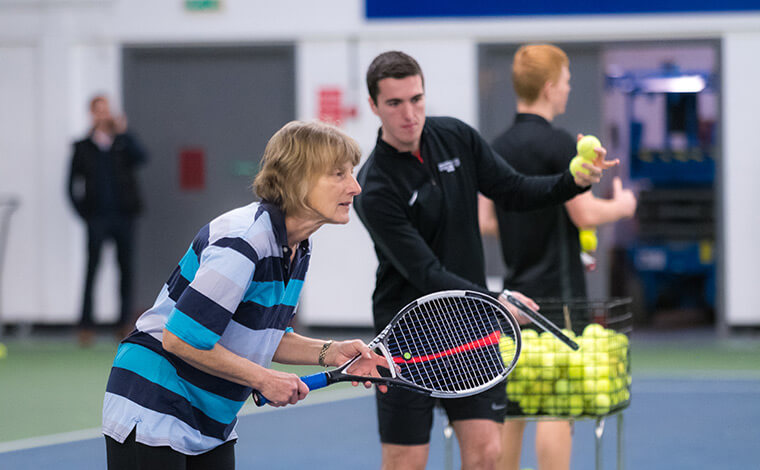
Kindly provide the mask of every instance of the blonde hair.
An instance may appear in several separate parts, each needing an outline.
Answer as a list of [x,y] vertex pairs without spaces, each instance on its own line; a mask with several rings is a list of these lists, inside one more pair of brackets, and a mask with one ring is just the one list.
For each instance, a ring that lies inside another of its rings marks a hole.
[[361,155],[360,147],[353,139],[336,127],[322,122],[310,122],[292,121],[285,125],[271,137],[265,149],[260,165],[260,170],[254,180],[253,189],[258,196],[278,206],[288,215],[307,209],[306,200],[309,190],[318,177],[349,162],[355,167],[359,162]]
[[519,48],[514,57],[512,71],[513,85],[518,98],[528,104],[532,104],[538,99],[541,92],[546,83],[558,80],[562,71],[563,66],[569,66],[569,59],[563,50],[555,46],[547,44],[540,44],[536,45],[526,45]]

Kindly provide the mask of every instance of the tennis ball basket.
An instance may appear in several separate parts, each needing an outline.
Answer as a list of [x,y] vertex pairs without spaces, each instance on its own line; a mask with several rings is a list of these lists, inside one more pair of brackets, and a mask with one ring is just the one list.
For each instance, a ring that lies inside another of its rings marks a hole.
[[564,333],[576,341],[580,347],[577,351],[573,351],[549,333],[536,331],[529,325],[522,325],[522,351],[516,366],[508,378],[506,387],[508,399],[512,402],[510,418],[552,417],[563,418],[595,418],[615,413],[624,409],[630,404],[630,388],[631,384],[629,335],[632,329],[632,314],[630,310],[630,299],[574,300],[565,302],[555,299],[537,299],[541,313],[556,324],[565,326]]
[[631,397],[630,335],[634,324],[630,298],[613,298],[605,300],[582,300],[536,299],[542,314],[557,325],[564,326],[563,332],[579,344],[579,349],[575,352],[550,334],[533,328],[530,324],[522,326],[522,351],[515,368],[507,379],[506,392],[510,402],[507,419],[515,418],[533,420],[549,419],[572,420],[586,419],[595,420],[595,469],[603,469],[602,440],[606,417],[615,415],[617,423],[616,469],[624,469],[623,444],[623,410],[629,406]]

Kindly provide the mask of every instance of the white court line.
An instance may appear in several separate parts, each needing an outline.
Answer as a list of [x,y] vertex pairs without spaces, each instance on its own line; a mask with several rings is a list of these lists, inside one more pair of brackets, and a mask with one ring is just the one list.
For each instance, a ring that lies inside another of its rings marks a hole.
[[698,370],[683,370],[679,371],[667,370],[647,370],[644,372],[633,372],[633,378],[641,380],[681,380],[686,381],[690,380],[705,381],[730,380],[733,381],[760,381],[760,371],[756,370],[730,370],[710,369]]
[[[15,451],[93,439],[102,437],[101,427],[93,428],[10,441],[0,443],[0,454]],[[360,398],[370,396],[373,392],[362,387],[340,389],[314,393],[296,406],[300,408],[330,402],[334,402]],[[290,409],[290,407],[278,408],[270,406],[258,407],[251,401],[247,401],[237,416],[243,416],[274,411],[281,409]]]
[[712,377],[698,378],[684,378],[678,377],[653,379],[655,378],[639,379],[634,378],[631,392],[633,396],[640,394],[693,394],[706,395],[711,394],[734,395],[753,395],[760,396],[760,381],[753,379],[723,379]]
[[39,447],[68,443],[96,438],[102,436],[101,427],[49,435],[24,439],[0,443],[0,453],[22,450]]

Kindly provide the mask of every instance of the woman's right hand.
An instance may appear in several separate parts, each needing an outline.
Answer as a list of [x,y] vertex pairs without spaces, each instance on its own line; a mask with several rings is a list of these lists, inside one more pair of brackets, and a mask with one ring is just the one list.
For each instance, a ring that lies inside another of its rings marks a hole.
[[261,379],[261,384],[256,387],[260,394],[266,398],[271,406],[279,407],[294,404],[303,399],[308,395],[309,389],[305,383],[295,374],[278,371],[271,369],[265,369],[265,377]]

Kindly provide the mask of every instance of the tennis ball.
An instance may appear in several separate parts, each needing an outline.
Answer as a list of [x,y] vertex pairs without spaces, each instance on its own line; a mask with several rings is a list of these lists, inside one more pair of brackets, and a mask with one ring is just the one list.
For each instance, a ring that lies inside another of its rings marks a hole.
[[579,156],[586,160],[591,161],[595,160],[597,157],[597,153],[593,150],[598,147],[601,147],[601,143],[598,138],[592,135],[586,135],[577,142],[577,152]]
[[413,357],[412,356],[409,352],[405,352],[403,355],[403,358],[408,361],[409,360]]
[[597,392],[602,393],[609,393],[612,388],[612,384],[609,378],[604,378],[602,379],[597,379],[595,387]]
[[506,388],[507,394],[511,397],[516,396],[520,396],[524,394],[526,387],[526,381],[516,381],[510,379],[507,383]]
[[565,328],[564,328],[561,330],[563,334],[564,334],[569,338],[574,340],[576,339],[576,335],[572,330]]
[[609,364],[596,363],[598,364],[588,364],[584,366],[584,377],[587,379],[591,378],[602,379],[609,379],[611,375],[611,369]]
[[557,367],[562,369],[563,371],[567,368],[569,360],[569,354],[568,350],[558,350],[555,354],[555,362]]
[[558,379],[554,385],[554,390],[557,395],[566,395],[570,393],[570,382],[566,379]]
[[590,175],[590,170],[586,169],[582,165],[585,160],[581,156],[576,156],[571,160],[569,168],[573,177],[577,177],[578,171],[586,175]]
[[605,364],[609,366],[610,362],[610,357],[609,353],[604,351],[605,350],[599,350],[595,353],[595,357],[594,360],[596,361],[597,365],[601,365]]
[[594,400],[594,410],[595,414],[600,415],[607,414],[610,410],[611,404],[611,400],[609,394],[601,393],[597,394]]
[[570,403],[569,396],[557,396],[556,399],[557,415],[568,415],[570,411]]
[[532,396],[528,395],[519,403],[525,415],[526,414],[536,414],[538,411],[541,404],[541,396]]
[[532,329],[523,329],[521,333],[522,335],[522,339],[526,342],[528,342],[539,337],[539,335],[537,331]]
[[590,323],[584,328],[583,333],[583,337],[599,337],[603,336],[604,327],[600,324],[596,323]]
[[598,244],[598,240],[595,229],[585,229],[579,231],[579,238],[580,244],[582,251],[587,252],[592,252],[596,251]]
[[583,361],[584,355],[579,351],[571,351],[568,355],[568,366],[575,367],[580,367],[583,365],[584,359]]
[[591,395],[597,392],[596,387],[597,384],[595,379],[592,378],[588,378],[583,381],[583,393],[586,395]]
[[584,409],[583,397],[580,395],[571,395],[569,398],[569,407],[570,414],[574,416],[578,416],[582,414]]
[[557,402],[557,397],[552,395],[550,396],[546,396],[542,397],[541,404],[541,410],[548,414],[552,415],[556,415],[558,411]]
[[539,368],[535,367],[527,367],[525,371],[525,376],[526,380],[533,381],[537,380],[539,377]]
[[7,347],[2,343],[0,343],[0,359],[3,359],[7,357]]
[[573,365],[567,367],[567,374],[568,378],[574,381],[577,380],[583,379],[584,375],[584,370],[582,366],[571,366]]

